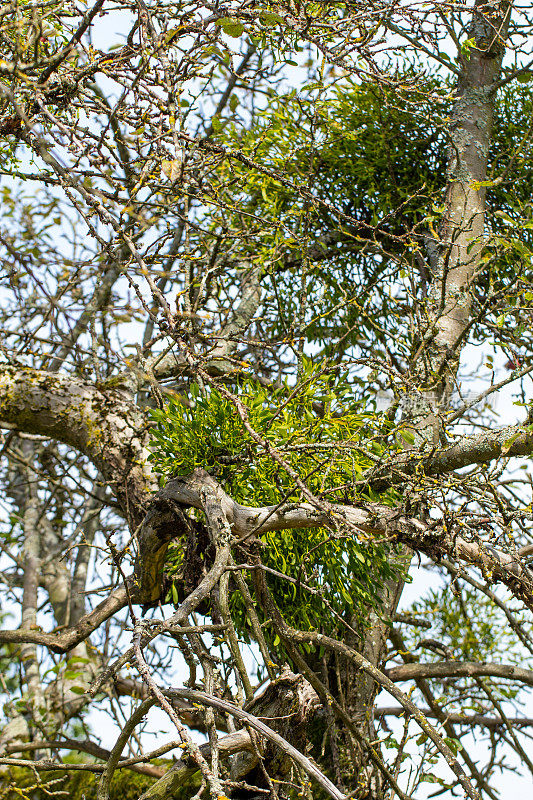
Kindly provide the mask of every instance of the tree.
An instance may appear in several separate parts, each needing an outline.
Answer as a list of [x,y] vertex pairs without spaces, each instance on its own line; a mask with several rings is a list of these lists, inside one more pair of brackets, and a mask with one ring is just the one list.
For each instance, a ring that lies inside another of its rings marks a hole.
[[[511,751],[524,774],[533,769],[525,741],[532,722],[519,709],[533,680],[527,661],[533,650],[529,455],[533,452],[533,424],[527,382],[531,372],[531,181],[528,164],[533,113],[528,42],[532,14],[502,1],[434,4],[133,2],[78,4],[61,0],[18,0],[1,9],[0,116],[3,210],[0,233],[3,265],[0,417],[2,428],[4,628],[0,634],[5,723],[0,734],[2,789],[7,797],[78,789],[97,796],[249,798],[253,797],[420,798],[424,782],[435,783],[438,794],[491,799]],[[156,705],[168,715],[165,741],[148,748],[142,733]],[[105,709],[118,728],[113,749],[102,747],[93,709]],[[410,611],[397,609],[415,564],[422,587]],[[517,407],[500,415],[491,400],[500,396]],[[485,761],[474,746],[474,732],[489,746]],[[118,769],[137,776],[110,784]]]

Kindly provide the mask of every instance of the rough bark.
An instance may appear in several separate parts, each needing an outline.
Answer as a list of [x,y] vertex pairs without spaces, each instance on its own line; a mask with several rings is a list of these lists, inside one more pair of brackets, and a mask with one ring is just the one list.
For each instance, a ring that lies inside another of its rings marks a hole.
[[[506,0],[494,3],[476,0],[468,30],[468,39],[473,45],[459,56],[461,65],[456,90],[456,98],[448,126],[449,136],[448,171],[444,213],[440,230],[439,253],[433,279],[429,310],[431,328],[428,342],[421,347],[415,367],[420,375],[422,364],[426,371],[424,381],[430,402],[437,403],[447,399],[454,388],[464,336],[470,319],[473,286],[480,270],[485,231],[486,190],[488,155],[493,131],[495,86],[500,74],[506,42],[511,4]],[[438,430],[434,429],[433,444],[438,442]]]
[[117,497],[131,528],[135,529],[143,519],[148,493],[155,488],[156,482],[148,460],[146,421],[142,412],[125,394],[103,386],[94,386],[74,377],[23,367],[3,367],[0,373],[0,420],[18,430],[42,435],[69,445],[83,453],[97,466]]

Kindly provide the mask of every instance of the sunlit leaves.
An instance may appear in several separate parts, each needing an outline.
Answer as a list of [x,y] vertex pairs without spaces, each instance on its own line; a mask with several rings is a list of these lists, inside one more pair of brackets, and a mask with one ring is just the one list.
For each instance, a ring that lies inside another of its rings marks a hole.
[[218,19],[216,24],[220,26],[223,31],[230,37],[237,38],[241,36],[244,31],[244,25],[237,19],[230,17],[224,17]]
[[[349,398],[349,386],[327,372],[321,372],[306,361],[303,378],[297,390],[287,385],[265,388],[255,381],[244,380],[239,388],[239,401],[245,405],[251,426],[267,441],[275,446],[292,469],[296,470],[312,491],[332,502],[357,489],[354,483],[373,462],[366,453],[380,453],[378,419],[355,406]],[[249,506],[261,506],[301,500],[302,496],[289,474],[252,440],[230,400],[211,388],[203,392],[195,384],[190,389],[191,406],[173,400],[165,409],[151,412],[156,424],[152,432],[152,462],[163,475],[186,475],[199,466],[214,473],[235,500]],[[345,610],[364,621],[369,607],[377,605],[381,582],[396,570],[387,550],[369,540],[360,543],[352,532],[321,530],[281,531],[265,534],[264,563],[290,579],[277,578],[273,580],[275,596],[288,618],[300,627],[311,628],[319,625],[324,606],[321,596],[341,614]],[[244,610],[239,607],[235,610],[242,626],[246,626]],[[363,485],[360,489],[361,497],[373,497]],[[300,583],[309,584],[318,595],[306,591]],[[173,566],[178,571],[182,560],[177,551],[178,560]],[[329,617],[332,627],[338,623]]]

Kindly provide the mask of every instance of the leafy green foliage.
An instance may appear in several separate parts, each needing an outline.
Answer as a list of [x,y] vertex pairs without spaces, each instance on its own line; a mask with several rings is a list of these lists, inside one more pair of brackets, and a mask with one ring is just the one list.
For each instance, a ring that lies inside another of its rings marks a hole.
[[[327,491],[332,498],[344,496],[347,484],[351,487],[373,463],[364,448],[377,457],[382,451],[377,440],[377,418],[350,403],[350,386],[337,380],[333,389],[331,375],[317,373],[311,362],[307,361],[302,383],[295,391],[286,382],[279,388],[262,386],[255,380],[244,380],[239,387],[238,399],[245,406],[251,427],[267,442],[277,447],[288,465],[296,469],[312,491],[319,494]],[[300,498],[300,493],[289,476],[246,431],[234,404],[215,389],[208,389],[202,394],[197,384],[190,387],[191,407],[186,407],[178,400],[172,400],[163,411],[155,410],[152,415],[157,424],[152,433],[153,448],[152,462],[163,475],[186,475],[201,466],[225,481],[235,498],[250,505],[262,505]]]
[[[317,370],[306,361],[304,377],[296,390],[285,384],[278,388],[266,388],[254,381],[244,380],[239,389],[239,401],[245,407],[251,427],[267,442],[275,447],[290,468],[295,471],[313,493],[333,502],[358,495],[363,501],[377,498],[364,484],[363,475],[383,449],[379,417],[363,411],[350,400],[350,386],[341,379],[333,381],[333,375]],[[166,476],[187,475],[199,466],[213,473],[236,501],[248,506],[274,505],[281,502],[298,502],[305,499],[289,474],[245,429],[233,403],[214,388],[202,391],[193,385],[190,394],[194,402],[187,408],[177,400],[170,402],[165,409],[152,412],[156,424],[152,432],[152,460],[156,469]],[[301,581],[310,584],[338,614],[348,613],[364,621],[370,607],[377,606],[381,582],[396,571],[387,548],[370,540],[357,540],[352,532],[318,529],[280,531],[265,534],[263,560],[266,566],[289,577],[289,582],[277,577],[272,583],[275,598],[291,622],[308,629],[323,624],[323,600],[301,587]],[[180,569],[180,556],[178,547],[173,569]],[[394,501],[393,493],[381,497],[382,501]],[[335,626],[335,620],[328,614],[329,624]],[[245,615],[242,609],[241,622],[245,627]]]
[[[97,794],[98,775],[85,771],[66,773],[62,771],[41,772],[37,778],[33,771],[17,768],[12,768],[0,778],[0,789],[5,800],[48,800],[57,792],[67,792],[70,800],[96,800]],[[137,800],[154,782],[153,778],[127,770],[117,770],[112,779],[110,791],[110,800]],[[198,787],[198,781],[191,779],[172,795],[173,800],[186,800],[194,794]],[[58,793],[58,797],[64,796]]]
[[[424,305],[429,277],[418,274],[418,262],[428,262],[427,236],[437,240],[446,180],[447,120],[455,99],[452,87],[436,74],[422,79],[416,68],[406,68],[401,90],[347,80],[311,81],[299,92],[273,94],[248,131],[232,120],[217,134],[227,149],[237,148],[258,167],[226,159],[213,177],[222,208],[239,207],[239,215],[228,221],[228,212],[211,205],[207,220],[213,231],[230,226],[242,232],[238,244],[232,244],[231,262],[252,258],[275,280],[276,298],[265,303],[264,322],[273,336],[290,337],[301,306],[301,295],[295,288],[295,279],[301,280],[301,265],[307,260],[305,290],[309,311],[305,323],[306,338],[320,346],[324,355],[352,348],[369,348],[376,359],[390,350],[405,360],[418,343],[405,334],[403,320],[415,301]],[[513,334],[528,339],[529,329],[517,318],[519,305],[530,302],[531,287],[528,275],[532,249],[531,174],[524,166],[531,158],[530,129],[533,109],[529,84],[512,85],[499,94],[490,159],[495,168],[487,186],[488,223],[490,230],[483,259],[485,267],[475,287],[476,309],[489,307],[492,311],[474,324],[473,334],[480,342],[487,339],[487,320],[491,326],[503,314],[515,320]],[[510,334],[498,330],[496,339],[506,341]],[[309,202],[309,190],[321,202]]]

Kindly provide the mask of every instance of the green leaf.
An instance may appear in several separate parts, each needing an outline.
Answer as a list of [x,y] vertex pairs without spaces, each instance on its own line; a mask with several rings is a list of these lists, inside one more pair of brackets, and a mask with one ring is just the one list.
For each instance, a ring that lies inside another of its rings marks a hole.
[[260,15],[260,20],[262,24],[266,27],[271,27],[277,25],[283,25],[284,21],[282,17],[278,14],[273,12],[262,12]]
[[217,20],[216,23],[228,36],[235,38],[239,38],[244,31],[244,25],[240,21],[230,17],[225,17]]
[[470,38],[466,40],[461,44],[461,52],[464,54],[468,56],[471,48],[475,46],[475,40],[474,38]]
[[166,44],[170,43],[179,33],[180,28],[174,28],[169,30],[168,30],[165,36],[165,40],[164,40]]
[[462,745],[459,740],[452,737],[445,737],[444,740],[452,752],[457,756],[458,751],[462,749]]
[[400,429],[399,434],[404,441],[410,444],[414,444],[415,440],[414,434],[412,432],[405,429]]
[[423,780],[424,782],[433,783],[437,783],[442,785],[443,781],[441,779],[434,775],[429,773],[423,773],[420,779],[421,783]]
[[502,444],[501,453],[502,455],[506,455],[512,446],[514,442],[518,439],[521,433],[522,432],[518,432],[511,437]]

